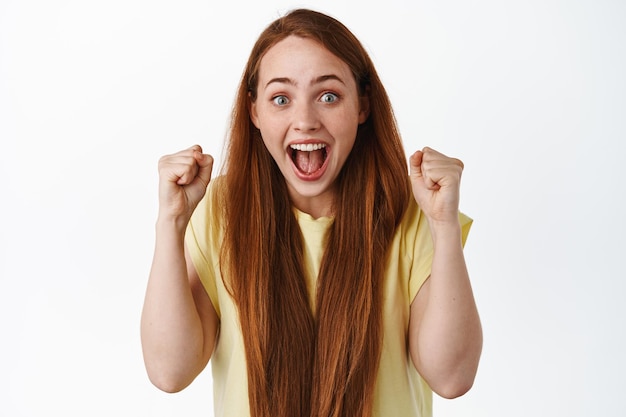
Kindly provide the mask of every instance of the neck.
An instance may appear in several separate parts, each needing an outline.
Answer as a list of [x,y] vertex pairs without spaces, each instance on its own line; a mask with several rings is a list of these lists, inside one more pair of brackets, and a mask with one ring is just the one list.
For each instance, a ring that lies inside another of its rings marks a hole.
[[334,191],[329,190],[320,195],[313,196],[309,197],[309,196],[296,195],[291,191],[290,196],[291,202],[295,208],[311,216],[315,219],[322,217],[332,217],[334,214]]

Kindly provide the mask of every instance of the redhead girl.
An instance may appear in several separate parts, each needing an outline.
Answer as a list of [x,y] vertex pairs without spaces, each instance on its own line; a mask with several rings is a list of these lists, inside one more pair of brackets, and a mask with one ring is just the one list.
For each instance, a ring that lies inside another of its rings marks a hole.
[[184,389],[212,361],[215,416],[289,417],[432,416],[432,391],[448,399],[462,395],[473,385],[482,346],[481,327],[463,255],[463,245],[472,220],[459,213],[459,190],[463,163],[429,148],[414,152],[407,161],[389,100],[366,50],[345,26],[328,16],[309,10],[296,10],[269,24],[254,46],[243,75],[233,111],[225,163],[219,176],[212,178],[213,159],[197,145],[159,160],[159,211],[156,227],[156,243],[141,322],[143,352],[148,375],[157,387],[170,393]]

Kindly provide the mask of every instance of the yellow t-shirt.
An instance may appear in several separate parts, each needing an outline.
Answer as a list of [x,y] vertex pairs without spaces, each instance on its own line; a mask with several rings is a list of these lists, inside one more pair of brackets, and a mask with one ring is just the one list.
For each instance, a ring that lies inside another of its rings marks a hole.
[[[410,204],[393,238],[386,267],[383,315],[384,338],[375,391],[373,416],[379,417],[396,416],[432,417],[432,391],[413,366],[407,347],[407,338],[411,303],[421,286],[430,275],[433,253],[431,236],[426,218],[412,198]],[[220,332],[211,360],[213,377],[215,417],[249,416],[249,409],[245,352],[238,319],[237,308],[224,286],[219,267],[219,254],[222,238],[219,216],[214,203],[216,188],[213,180],[206,195],[195,211],[186,232],[186,245],[201,280],[220,318]],[[305,267],[308,274],[307,286],[313,306],[317,277],[325,246],[325,232],[334,219],[326,217],[315,219],[307,214],[294,209],[304,240]],[[473,220],[460,213],[464,244]]]

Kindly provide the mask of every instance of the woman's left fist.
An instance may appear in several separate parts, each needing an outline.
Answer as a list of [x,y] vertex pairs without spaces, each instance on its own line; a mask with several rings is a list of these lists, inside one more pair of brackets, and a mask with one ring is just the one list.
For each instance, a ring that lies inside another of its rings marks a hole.
[[431,222],[458,222],[458,216],[460,193],[460,183],[464,164],[458,159],[449,157],[426,146],[421,151],[417,151],[409,158],[411,184],[414,197],[423,212]]

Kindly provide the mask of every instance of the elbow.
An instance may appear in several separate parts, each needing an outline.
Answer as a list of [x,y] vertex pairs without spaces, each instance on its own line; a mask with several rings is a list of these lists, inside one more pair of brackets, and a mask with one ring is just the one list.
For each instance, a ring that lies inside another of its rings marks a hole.
[[466,394],[473,386],[477,373],[482,350],[482,335],[476,338],[474,344],[463,349],[463,354],[459,354],[453,362],[448,366],[441,368],[447,370],[438,373],[436,378],[437,384],[431,387],[433,391],[443,398],[448,399],[452,399],[460,397]]
[[447,372],[443,372],[437,373],[433,381],[431,388],[436,394],[446,399],[452,399],[460,397],[467,393],[473,386],[477,374],[479,359],[479,354],[472,360],[463,361],[450,369],[449,367]]
[[148,378],[153,385],[160,390],[167,393],[176,393],[182,391],[191,384],[204,368],[209,359],[208,357],[202,359],[199,355],[187,354],[181,349],[168,350],[162,349],[148,349],[144,344],[144,365]]
[[148,378],[153,385],[160,390],[167,393],[176,393],[181,391],[191,384],[197,374],[192,372],[188,369],[186,370],[178,364],[173,364],[147,356],[143,359]]
[[442,383],[437,386],[431,387],[434,392],[441,397],[447,399],[452,399],[460,397],[467,393],[472,387],[474,382],[474,376],[473,375],[469,376],[459,376],[450,378],[444,383]]
[[[473,361],[462,361],[453,365],[449,364],[445,366],[440,365],[438,366],[432,366],[433,361],[430,361],[431,366],[422,367],[416,366],[416,369],[434,393],[443,398],[448,399],[453,399],[464,395],[472,388],[477,372],[478,360]],[[414,359],[414,363],[419,364],[420,362]]]
[[433,392],[445,399],[452,399],[460,397],[466,394],[473,387],[478,368],[478,356],[473,360],[468,360],[462,361],[453,366],[441,369],[437,372],[433,373],[427,382],[428,382]]
[[175,375],[163,372],[159,372],[153,371],[148,370],[148,377],[150,381],[155,387],[164,392],[169,393],[177,393],[181,391],[190,385],[191,381],[187,381]]
[[144,351],[144,363],[148,378],[153,385],[160,390],[167,393],[176,393],[182,391],[191,384],[204,368],[208,361],[208,357],[203,360],[192,355],[179,354],[177,358],[172,358],[173,354],[165,354],[161,352]]

